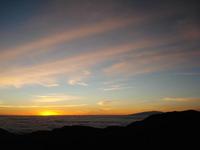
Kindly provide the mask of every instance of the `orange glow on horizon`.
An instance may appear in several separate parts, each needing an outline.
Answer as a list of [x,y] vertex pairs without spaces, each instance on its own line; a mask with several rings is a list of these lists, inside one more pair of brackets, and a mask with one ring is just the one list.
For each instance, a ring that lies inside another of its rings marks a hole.
[[46,110],[48,111],[43,111],[39,112],[39,114],[37,115],[42,116],[49,116],[62,115],[60,113],[52,111],[50,111]]

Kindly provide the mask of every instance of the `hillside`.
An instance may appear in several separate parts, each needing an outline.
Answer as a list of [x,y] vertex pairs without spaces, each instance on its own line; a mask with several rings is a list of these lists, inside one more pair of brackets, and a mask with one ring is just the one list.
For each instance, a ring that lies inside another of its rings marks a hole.
[[86,149],[115,149],[119,148],[123,149],[146,148],[169,149],[174,148],[183,148],[193,149],[193,147],[198,146],[199,140],[198,136],[200,135],[200,112],[192,110],[177,112],[171,112],[156,114],[152,115],[141,121],[136,122],[129,125],[125,127],[108,127],[104,129],[95,128],[91,127],[75,126],[68,126],[50,131],[39,131],[28,134],[21,135],[17,135],[9,133],[4,130],[0,130],[0,146],[5,149],[40,149],[79,149],[77,148]]

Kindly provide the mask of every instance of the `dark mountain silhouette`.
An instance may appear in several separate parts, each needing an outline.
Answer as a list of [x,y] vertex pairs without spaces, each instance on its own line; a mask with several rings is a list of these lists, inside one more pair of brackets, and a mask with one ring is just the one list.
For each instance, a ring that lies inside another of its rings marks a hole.
[[132,114],[127,115],[135,118],[145,118],[152,115],[164,113],[160,111],[146,111],[148,112],[143,112]]
[[152,148],[157,149],[180,149],[184,148],[189,149],[199,149],[200,121],[200,111],[189,110],[188,111],[176,112],[170,112],[152,115],[141,121],[135,122],[125,127],[119,127],[115,126],[102,129],[90,127],[78,126],[68,126],[50,131],[39,131],[27,134],[19,135],[13,134],[1,129],[0,132],[0,148],[5,150],[10,149],[33,149],[37,150],[46,149],[85,149],[124,149],[122,150],[131,149],[148,149]]

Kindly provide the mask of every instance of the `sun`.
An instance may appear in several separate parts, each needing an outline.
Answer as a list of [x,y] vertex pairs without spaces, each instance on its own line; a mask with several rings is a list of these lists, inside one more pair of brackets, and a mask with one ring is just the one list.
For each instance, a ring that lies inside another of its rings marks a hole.
[[41,116],[52,116],[59,115],[59,113],[58,112],[50,111],[42,111],[38,114]]

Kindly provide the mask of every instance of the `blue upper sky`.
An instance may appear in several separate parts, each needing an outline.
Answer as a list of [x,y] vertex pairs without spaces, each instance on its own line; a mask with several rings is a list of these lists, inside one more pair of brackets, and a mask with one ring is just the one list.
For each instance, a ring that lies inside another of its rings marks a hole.
[[47,111],[51,114],[125,114],[150,110],[162,110],[160,111],[191,109],[200,109],[200,49],[200,21],[199,14],[200,6],[198,0],[181,0],[165,1],[153,0],[151,1],[141,0],[43,0],[2,0],[0,3],[0,114],[30,115],[43,114]]

